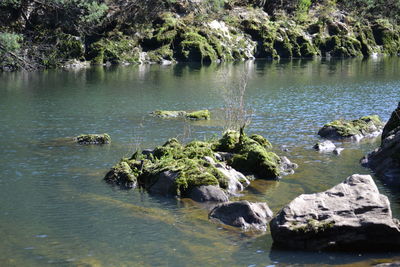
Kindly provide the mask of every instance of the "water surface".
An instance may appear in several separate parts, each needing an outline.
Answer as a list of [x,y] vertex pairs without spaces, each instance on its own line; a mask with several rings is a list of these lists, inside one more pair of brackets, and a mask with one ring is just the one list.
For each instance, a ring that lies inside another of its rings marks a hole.
[[[371,114],[378,114],[386,121],[399,101],[400,75],[400,60],[396,58],[383,58],[372,60],[299,60],[275,62],[263,61],[244,63],[205,66],[181,64],[170,66],[136,66],[104,68],[100,67],[77,71],[49,71],[34,73],[0,73],[0,116],[2,141],[0,145],[0,261],[0,266],[207,266],[211,265],[250,266],[321,266],[325,265],[363,266],[378,262],[400,260],[400,254],[393,253],[311,253],[273,249],[270,233],[245,232],[213,223],[207,219],[207,207],[187,199],[179,200],[150,195],[138,189],[126,191],[108,185],[101,180],[107,170],[122,157],[131,155],[135,149],[155,147],[173,136],[185,142],[195,139],[206,139],[219,136],[225,125],[222,114],[231,83],[225,80],[237,81],[246,65],[250,76],[245,96],[246,108],[251,114],[251,122],[247,132],[265,135],[274,145],[276,150],[300,165],[296,173],[279,181],[255,180],[240,198],[255,201],[265,201],[276,212],[299,194],[316,192],[328,189],[354,173],[369,174],[369,170],[362,168],[358,162],[363,155],[378,146],[380,140],[368,140],[357,144],[345,142],[339,144],[346,148],[341,156],[319,154],[310,148],[319,140],[315,133],[325,123],[338,118],[352,119]],[[206,123],[156,119],[147,114],[155,109],[190,110],[209,108],[216,116]],[[68,142],[68,138],[83,133],[99,133],[108,132],[114,141],[108,146],[80,146]],[[394,215],[400,218],[400,193],[389,189],[376,178],[379,190],[390,198]],[[281,151],[282,146],[289,148],[288,152]]]

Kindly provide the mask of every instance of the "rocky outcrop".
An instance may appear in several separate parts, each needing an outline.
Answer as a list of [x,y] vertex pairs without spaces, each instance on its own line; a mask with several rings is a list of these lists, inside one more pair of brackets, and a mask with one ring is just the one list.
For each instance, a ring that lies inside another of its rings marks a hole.
[[235,202],[222,203],[213,208],[209,214],[209,218],[213,219],[225,224],[241,228],[246,230],[249,229],[266,230],[267,224],[271,219],[273,215],[272,211],[269,208],[266,203],[253,203],[246,201],[241,201]]
[[74,137],[74,140],[79,144],[107,144],[111,142],[111,138],[108,134],[104,133],[105,134],[85,134]]
[[209,110],[199,110],[190,112],[184,111],[173,111],[161,110],[157,110],[150,113],[153,116],[163,118],[185,118],[193,120],[209,120],[211,116],[211,114]]
[[400,222],[392,217],[389,200],[386,196],[380,194],[371,176],[354,174],[338,185],[324,192],[313,194],[304,194],[299,196],[282,209],[270,223],[271,232],[275,246],[295,249],[318,250],[334,249],[343,250],[347,249],[354,250],[366,249],[371,250],[400,249]]
[[388,184],[396,187],[400,186],[400,102],[397,108],[392,114],[389,120],[385,126],[382,135],[382,139],[380,147],[379,147],[372,152],[365,156],[361,161],[362,165],[370,168],[380,177]]
[[377,137],[382,131],[384,125],[376,114],[371,116],[366,116],[356,120],[351,121],[343,120],[337,120],[332,122],[325,125],[319,130],[318,135],[324,138],[334,140],[348,139],[358,141],[364,138],[368,138]]
[[[149,192],[169,196],[188,197],[198,201],[211,201],[218,202],[227,201],[229,196],[236,196],[251,183],[240,170],[245,169],[246,174],[255,175],[259,178],[274,179],[292,173],[297,164],[291,162],[285,157],[281,157],[270,151],[271,145],[264,137],[257,135],[248,136],[234,131],[227,131],[220,140],[207,142],[193,141],[185,145],[180,143],[177,139],[170,139],[163,145],[151,150],[147,149],[133,154],[131,158],[123,159],[110,170],[104,178],[108,183],[120,185],[127,187],[133,187],[137,184]],[[239,169],[234,166],[239,162],[244,165],[238,165]]]

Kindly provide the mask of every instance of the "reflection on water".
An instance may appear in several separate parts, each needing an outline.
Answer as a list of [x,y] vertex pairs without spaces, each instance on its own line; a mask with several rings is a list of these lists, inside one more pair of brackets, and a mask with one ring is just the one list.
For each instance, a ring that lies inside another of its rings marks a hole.
[[[399,101],[399,58],[379,58],[374,60],[297,60],[276,62],[264,61],[203,66],[196,64],[179,64],[171,66],[150,65],[106,68],[99,67],[78,71],[48,71],[37,73],[0,73],[0,119],[2,123],[0,150],[0,208],[0,266],[41,266],[46,265],[69,266],[163,266],[212,265],[255,266],[297,264],[303,266],[339,265],[344,266],[361,266],[398,259],[400,255],[392,253],[309,253],[277,250],[273,248],[270,233],[245,232],[208,221],[207,214],[211,206],[187,200],[168,199],[150,195],[140,190],[124,191],[101,182],[106,170],[122,157],[130,155],[135,149],[155,147],[172,136],[188,142],[192,138],[207,139],[219,135],[223,127],[224,90],[235,82],[225,77],[239,77],[245,66],[251,71],[246,96],[247,109],[252,111],[252,123],[247,131],[264,135],[272,141],[277,152],[288,157],[300,165],[295,174],[278,181],[256,180],[237,199],[267,202],[274,212],[300,194],[316,192],[328,189],[354,173],[370,173],[357,163],[363,155],[378,145],[379,140],[370,140],[357,144],[346,142],[340,145],[345,148],[341,156],[316,153],[311,147],[318,139],[315,133],[326,122],[340,118],[350,119],[376,113],[386,120]],[[153,118],[147,114],[155,109],[190,110],[209,108],[214,114],[211,121],[193,122]],[[99,133],[108,132],[113,140],[111,144],[102,146],[80,146],[70,142],[70,137],[83,133]],[[400,218],[400,193],[391,190],[376,179],[379,190],[390,198],[394,215]],[[289,152],[280,151],[283,145]]]

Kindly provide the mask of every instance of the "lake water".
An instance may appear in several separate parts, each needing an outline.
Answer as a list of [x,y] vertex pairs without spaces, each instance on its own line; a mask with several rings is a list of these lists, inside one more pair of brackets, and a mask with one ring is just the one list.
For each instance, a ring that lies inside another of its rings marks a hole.
[[[372,60],[299,60],[275,62],[264,61],[206,66],[179,64],[171,66],[148,65],[104,68],[99,67],[78,71],[48,71],[33,73],[0,73],[0,120],[1,124],[0,163],[0,266],[291,266],[367,266],[373,263],[400,260],[400,253],[328,253],[274,250],[270,233],[248,232],[210,222],[207,217],[207,207],[189,200],[170,199],[148,194],[138,189],[126,191],[106,184],[102,179],[109,168],[122,157],[131,155],[136,148],[150,148],[163,143],[172,136],[184,141],[220,136],[225,124],[222,114],[228,89],[233,87],[225,80],[237,81],[245,68],[249,70],[249,79],[245,97],[246,108],[251,114],[251,122],[247,132],[262,134],[270,140],[279,154],[287,156],[300,166],[294,175],[286,176],[280,181],[255,180],[239,199],[254,201],[266,201],[275,213],[299,194],[323,191],[337,184],[353,173],[371,173],[359,165],[359,158],[379,145],[379,140],[339,144],[345,148],[341,156],[317,153],[311,148],[319,139],[316,133],[323,124],[338,118],[352,119],[371,114],[378,114],[386,121],[400,100],[400,58],[380,58]],[[211,121],[191,122],[176,120],[163,120],[149,116],[149,112],[157,109],[178,110],[192,110],[209,108],[215,116]],[[113,140],[111,144],[102,146],[82,146],[71,143],[68,138],[83,133],[105,133],[109,133]],[[394,215],[400,218],[400,193],[389,189],[375,178],[381,192],[390,198]],[[281,146],[288,148],[289,152],[283,152]]]

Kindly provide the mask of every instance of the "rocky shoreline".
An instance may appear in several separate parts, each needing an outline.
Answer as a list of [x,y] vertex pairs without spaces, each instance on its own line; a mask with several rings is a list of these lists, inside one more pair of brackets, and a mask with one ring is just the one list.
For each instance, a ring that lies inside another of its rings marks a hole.
[[[331,3],[312,3],[305,8],[299,7],[286,10],[283,8],[240,4],[234,1],[228,1],[217,10],[209,9],[196,1],[174,1],[174,4],[165,5],[143,21],[135,19],[111,22],[106,20],[101,23],[99,17],[97,26],[90,24],[91,30],[70,29],[67,25],[52,25],[51,21],[59,18],[44,18],[42,12],[46,8],[34,2],[25,18],[19,17],[0,22],[0,32],[10,40],[10,45],[2,47],[0,54],[4,59],[0,69],[5,70],[64,67],[69,68],[85,68],[89,64],[96,65],[157,63],[167,65],[176,62],[199,62],[203,63],[252,59],[267,59],[329,57],[341,58],[356,57],[375,57],[381,55],[397,55],[400,51],[400,26],[381,16],[362,18],[358,17],[356,12],[348,12],[345,7]],[[0,6],[0,15],[11,17],[9,12],[14,12],[15,6]],[[113,18],[114,12],[110,10],[102,15]],[[34,30],[36,38],[31,37],[32,22],[36,24]],[[208,13],[202,15],[196,12],[201,9]]]

